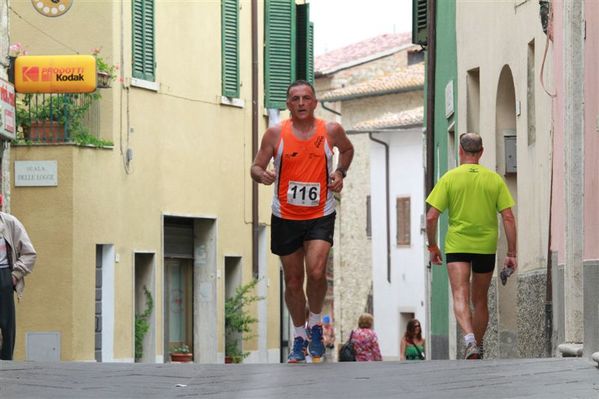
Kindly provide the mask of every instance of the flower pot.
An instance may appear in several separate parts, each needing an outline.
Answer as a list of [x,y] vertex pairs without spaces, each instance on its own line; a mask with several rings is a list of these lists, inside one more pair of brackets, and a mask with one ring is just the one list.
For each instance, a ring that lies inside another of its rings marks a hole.
[[174,352],[170,353],[172,363],[173,362],[181,362],[183,363],[188,362],[192,362],[193,358],[193,354],[191,353],[187,353]]
[[109,88],[111,87],[112,79],[110,75],[106,72],[98,71],[97,74],[97,87],[100,88]]
[[30,127],[26,132],[24,130],[25,138],[33,142],[48,143],[57,143],[65,141],[65,132],[64,125],[56,121],[42,120],[40,121],[32,121]]
[[225,356],[224,361],[225,359],[225,364],[232,364],[233,362],[233,358],[230,356]]

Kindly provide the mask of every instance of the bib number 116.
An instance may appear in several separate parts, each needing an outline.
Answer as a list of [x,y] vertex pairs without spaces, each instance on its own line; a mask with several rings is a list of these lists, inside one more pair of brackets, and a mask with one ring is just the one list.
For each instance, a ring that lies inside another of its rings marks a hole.
[[311,183],[297,182],[289,181],[289,188],[287,194],[287,203],[298,206],[317,206],[320,202],[320,183]]

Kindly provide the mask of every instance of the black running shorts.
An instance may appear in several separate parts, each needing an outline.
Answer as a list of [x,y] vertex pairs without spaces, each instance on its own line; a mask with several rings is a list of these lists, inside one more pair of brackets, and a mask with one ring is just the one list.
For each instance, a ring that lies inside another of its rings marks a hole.
[[333,246],[333,238],[336,213],[311,220],[293,220],[283,219],[276,216],[272,215],[271,220],[271,252],[280,256],[290,255],[303,246],[304,241],[315,240],[323,240],[328,242]]
[[486,254],[464,253],[447,253],[446,258],[447,264],[454,262],[470,262],[474,273],[488,273],[494,270],[495,266],[496,254]]

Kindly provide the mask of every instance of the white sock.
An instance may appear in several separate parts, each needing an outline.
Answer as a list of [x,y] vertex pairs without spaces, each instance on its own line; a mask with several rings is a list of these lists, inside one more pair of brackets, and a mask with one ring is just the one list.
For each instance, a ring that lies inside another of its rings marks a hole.
[[305,340],[307,339],[307,335],[304,326],[300,326],[298,327],[294,327],[294,337],[301,337]]
[[464,341],[466,346],[467,346],[471,343],[475,345],[476,345],[476,342],[475,337],[473,333],[469,333],[469,334],[464,335]]
[[311,312],[309,313],[308,326],[309,328],[313,326],[321,323],[321,313],[317,314]]

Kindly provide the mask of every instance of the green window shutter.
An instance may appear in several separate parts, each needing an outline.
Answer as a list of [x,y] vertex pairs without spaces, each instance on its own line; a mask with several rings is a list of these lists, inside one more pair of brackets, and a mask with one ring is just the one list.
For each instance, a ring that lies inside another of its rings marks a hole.
[[314,84],[314,24],[310,21],[308,30],[307,51],[307,67],[306,65],[307,73],[306,79],[312,84]]
[[412,42],[423,46],[427,46],[427,0],[413,0],[412,8],[413,12],[412,19]]
[[150,81],[155,81],[155,42],[154,35],[155,31],[154,26],[154,0],[132,0],[132,71],[133,77]]
[[309,16],[309,4],[297,5],[297,34],[296,38],[297,64],[297,79],[302,79],[313,83],[313,25],[310,21]]
[[288,85],[295,80],[296,72],[296,57],[295,50],[296,46],[295,11],[295,0],[265,0],[265,83],[265,104],[266,108],[286,109],[286,93]]
[[221,30],[222,42],[222,92],[223,96],[238,98],[240,94],[239,59],[239,0],[222,0],[221,4],[222,26]]

